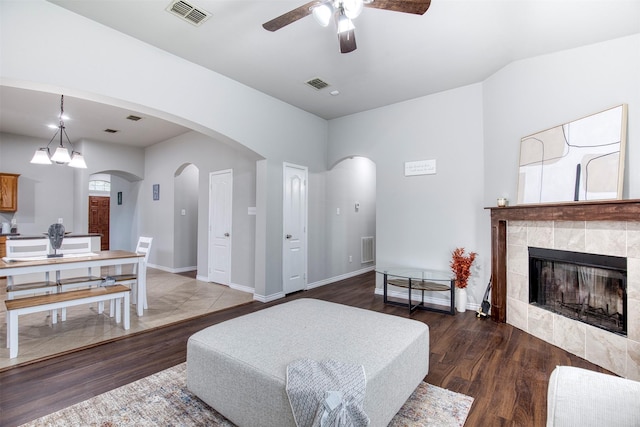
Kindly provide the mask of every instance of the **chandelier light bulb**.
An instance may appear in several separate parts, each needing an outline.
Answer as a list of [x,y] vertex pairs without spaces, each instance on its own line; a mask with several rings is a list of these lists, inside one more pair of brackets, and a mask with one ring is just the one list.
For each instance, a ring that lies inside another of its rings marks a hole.
[[[67,134],[65,129],[64,120],[69,118],[64,113],[64,97],[62,94],[60,104],[59,126],[48,125],[49,127],[58,129],[45,148],[37,149],[30,161],[34,164],[52,164],[53,161],[57,164],[66,164],[71,167],[78,168],[88,168],[84,159],[81,153],[76,151]],[[59,145],[51,157],[49,147],[56,138],[59,135]],[[69,148],[65,147],[63,136],[66,137],[67,144]],[[69,153],[71,150],[71,156]]]
[[48,165],[52,164],[52,163],[49,157],[49,153],[47,148],[40,148],[35,152],[33,157],[30,162],[30,163],[37,164],[48,164]]
[[68,165],[68,166],[76,168],[86,169],[87,167],[86,163],[82,154],[74,151],[72,155],[71,160]]
[[56,149],[56,150],[51,158],[52,161],[56,163],[68,163],[72,160],[67,149],[61,146]]

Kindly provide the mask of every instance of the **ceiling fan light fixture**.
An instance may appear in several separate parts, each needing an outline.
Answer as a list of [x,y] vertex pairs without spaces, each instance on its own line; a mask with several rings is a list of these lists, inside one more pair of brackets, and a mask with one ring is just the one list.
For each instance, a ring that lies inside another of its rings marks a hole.
[[311,9],[313,16],[320,26],[324,27],[328,26],[329,23],[333,14],[333,9],[330,3],[323,3],[316,6]]
[[350,19],[354,19],[358,17],[361,13],[364,7],[364,0],[343,0],[342,5],[345,15]]
[[352,21],[341,11],[341,13],[337,14],[336,17],[337,33],[339,34],[346,33],[355,29],[355,26],[354,26]]

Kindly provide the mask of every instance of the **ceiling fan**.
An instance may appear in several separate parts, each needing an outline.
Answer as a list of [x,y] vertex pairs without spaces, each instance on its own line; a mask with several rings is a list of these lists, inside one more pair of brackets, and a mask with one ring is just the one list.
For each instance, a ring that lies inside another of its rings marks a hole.
[[355,29],[352,20],[359,16],[364,7],[374,8],[421,15],[428,10],[431,0],[314,0],[303,5],[273,19],[263,24],[263,28],[273,32],[302,18],[312,14],[319,24],[326,27],[333,17],[336,26],[341,53],[348,53],[356,50]]

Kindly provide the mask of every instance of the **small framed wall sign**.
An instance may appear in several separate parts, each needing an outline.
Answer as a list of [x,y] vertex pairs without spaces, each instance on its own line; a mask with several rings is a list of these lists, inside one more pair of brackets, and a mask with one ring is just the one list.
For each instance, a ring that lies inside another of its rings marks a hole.
[[429,160],[411,161],[405,162],[404,166],[405,166],[404,174],[406,176],[425,175],[436,174],[436,159],[431,159]]
[[159,184],[153,184],[153,200],[159,200],[159,195],[160,189]]
[[117,203],[118,205],[122,205],[122,192],[117,192]]

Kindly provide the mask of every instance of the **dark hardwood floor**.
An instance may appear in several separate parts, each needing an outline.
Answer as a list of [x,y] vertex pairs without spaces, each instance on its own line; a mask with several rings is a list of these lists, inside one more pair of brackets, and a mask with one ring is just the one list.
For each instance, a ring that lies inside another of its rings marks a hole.
[[[213,324],[297,298],[317,298],[408,318],[407,311],[399,307],[383,305],[382,297],[374,294],[375,278],[372,272],[290,296],[278,301],[266,304],[254,302],[238,307],[206,315],[104,344],[22,366],[10,368],[0,372],[0,426],[16,426],[185,361],[187,339],[193,333]],[[477,318],[471,311],[453,316],[423,311],[412,314],[413,319],[426,323],[430,329],[430,369],[426,382],[475,397],[466,426],[543,426],[546,421],[546,402],[548,378],[555,365],[572,365],[603,372],[607,371],[511,326]]]

